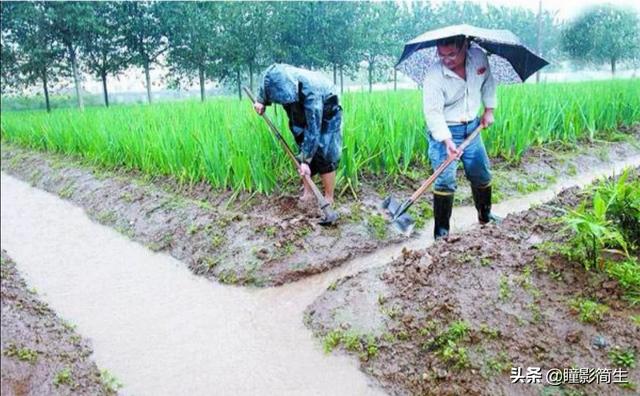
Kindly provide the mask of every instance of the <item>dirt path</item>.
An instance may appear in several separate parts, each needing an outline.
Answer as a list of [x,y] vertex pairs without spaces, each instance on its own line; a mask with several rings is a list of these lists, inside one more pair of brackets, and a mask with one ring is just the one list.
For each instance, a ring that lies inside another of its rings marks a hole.
[[[388,262],[390,258],[399,256],[402,246],[397,246],[358,258],[341,267],[283,287],[267,289],[241,289],[225,286],[194,276],[177,261],[163,254],[155,254],[110,229],[91,222],[81,209],[2,173],[2,245],[13,257],[29,282],[44,293],[44,298],[57,312],[78,324],[78,331],[92,340],[97,364],[110,370],[125,384],[124,393],[140,395],[164,393],[289,394],[381,394],[380,390],[368,382],[351,357],[340,355],[325,355],[302,321],[304,309],[328,287],[341,277]],[[635,157],[562,183],[550,190],[498,205],[495,210],[502,215],[527,208],[529,204],[543,202],[564,186],[586,184],[595,176],[608,175],[626,165],[640,165],[640,157]],[[454,229],[461,230],[472,226],[472,208],[458,206],[454,211]],[[422,238],[412,241],[409,247],[423,247],[431,243],[428,232]]]

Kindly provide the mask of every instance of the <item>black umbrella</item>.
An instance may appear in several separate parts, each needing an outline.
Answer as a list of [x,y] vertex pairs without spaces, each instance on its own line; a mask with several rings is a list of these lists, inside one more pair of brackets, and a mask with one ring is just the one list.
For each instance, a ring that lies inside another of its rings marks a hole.
[[437,40],[447,38],[462,36],[467,37],[470,41],[470,45],[480,47],[487,53],[492,73],[496,81],[500,83],[514,83],[523,82],[530,76],[549,63],[528,49],[515,34],[508,30],[486,29],[464,24],[450,26],[426,32],[406,43],[401,57],[396,66],[397,69],[406,74],[419,84],[423,83],[424,75],[430,66],[438,60],[435,47]]

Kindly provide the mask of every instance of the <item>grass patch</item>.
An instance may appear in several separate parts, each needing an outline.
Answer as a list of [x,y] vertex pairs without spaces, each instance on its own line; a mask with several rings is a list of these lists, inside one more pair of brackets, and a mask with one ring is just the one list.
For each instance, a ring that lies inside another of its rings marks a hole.
[[20,348],[11,342],[3,352],[5,356],[10,357],[14,357],[21,361],[27,362],[32,364],[36,362],[38,357],[38,352],[34,350],[24,347]]
[[325,353],[329,353],[341,344],[347,351],[358,353],[361,360],[368,360],[376,356],[377,356],[379,348],[376,338],[372,335],[362,335],[352,331],[342,331],[338,329],[334,329],[325,335],[323,339],[323,348]]
[[589,323],[594,324],[600,322],[608,311],[608,307],[604,305],[588,299],[582,298],[578,298],[570,300],[570,307],[579,314],[579,319],[584,323]]
[[377,214],[373,214],[367,218],[367,223],[369,230],[376,239],[382,240],[386,237],[387,233],[387,223],[386,219],[382,216]]
[[498,297],[500,301],[508,301],[511,297],[511,289],[510,289],[508,277],[503,274],[502,274],[499,279],[499,293]]
[[101,382],[108,392],[117,393],[117,391],[123,387],[123,384],[111,373],[108,370],[104,369],[100,371],[100,378]]
[[70,368],[66,367],[60,371],[56,374],[54,378],[53,383],[56,387],[63,385],[72,386],[74,383],[72,376],[72,374]]
[[439,334],[429,340],[423,344],[423,349],[428,350],[435,350],[435,354],[444,362],[458,369],[466,368],[470,366],[470,362],[467,349],[459,344],[462,340],[466,338],[471,330],[469,323],[465,321],[457,321],[452,323],[449,327]]
[[636,364],[635,359],[635,351],[632,349],[623,349],[617,346],[609,352],[609,357],[612,364],[617,367],[635,368]]

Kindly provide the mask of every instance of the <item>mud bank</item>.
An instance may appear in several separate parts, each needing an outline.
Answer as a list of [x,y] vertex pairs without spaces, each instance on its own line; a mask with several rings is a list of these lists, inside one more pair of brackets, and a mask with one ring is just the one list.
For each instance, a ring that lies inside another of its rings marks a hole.
[[358,205],[344,206],[339,210],[342,218],[337,227],[322,227],[317,224],[321,214],[314,206],[301,205],[295,196],[261,197],[247,196],[226,207],[230,194],[215,195],[202,186],[186,191],[176,184],[170,192],[170,183],[164,180],[156,184],[132,175],[103,172],[58,155],[32,152],[4,144],[2,150],[2,170],[29,182],[34,186],[56,194],[85,209],[91,218],[115,229],[154,251],[165,252],[186,263],[194,273],[231,284],[266,286],[280,285],[337,266],[355,256],[401,240],[400,236],[379,229],[385,224],[380,216],[366,216]]
[[[111,227],[155,251],[165,252],[186,263],[194,273],[230,284],[265,286],[276,286],[329,270],[355,257],[408,240],[388,227],[378,205],[391,190],[399,198],[408,197],[427,174],[428,170],[417,171],[413,178],[392,181],[366,178],[356,202],[346,195],[338,198],[337,207],[342,217],[337,227],[324,228],[316,224],[321,214],[315,207],[300,204],[295,196],[284,192],[270,197],[254,194],[214,193],[206,185],[182,186],[165,177],[149,180],[134,171],[106,171],[57,154],[33,152],[2,142],[2,170],[35,186],[58,195],[85,209],[91,218]],[[625,158],[640,154],[640,147],[624,141],[590,146],[560,154],[544,150],[533,150],[519,165],[497,164],[494,172],[495,202],[546,188],[558,179],[607,164],[610,158]],[[431,214],[430,194],[426,194],[412,209],[418,221],[416,237]],[[461,185],[455,199],[459,203],[471,203],[469,188],[460,174]],[[640,137],[640,127],[624,131],[629,136]]]
[[[631,305],[624,297],[621,286],[601,272],[586,272],[583,267],[545,249],[548,244],[562,242],[559,222],[549,221],[567,208],[575,207],[588,193],[574,188],[564,191],[548,203],[508,217],[500,226],[491,225],[473,229],[438,242],[425,250],[404,250],[401,256],[389,265],[368,270],[342,279],[316,300],[305,312],[305,321],[329,351],[337,347],[359,357],[363,371],[373,377],[390,393],[400,395],[427,394],[441,395],[478,394],[488,395],[591,394],[613,395],[636,394],[640,373],[637,363],[640,350],[640,307]],[[550,369],[593,368],[617,368],[612,356],[622,351],[635,354],[635,366],[628,368],[628,386],[595,383],[552,387],[541,384],[511,383],[511,368],[541,367],[543,375]],[[582,297],[594,299],[606,307],[603,319],[589,324],[581,321],[572,301]]]
[[101,373],[91,358],[92,350],[87,341],[75,332],[73,326],[57,316],[46,304],[39,300],[36,291],[29,289],[13,263],[3,249],[1,261],[1,301],[2,306],[1,337],[2,362],[1,367],[2,395],[115,395],[118,387],[118,381],[106,371]]

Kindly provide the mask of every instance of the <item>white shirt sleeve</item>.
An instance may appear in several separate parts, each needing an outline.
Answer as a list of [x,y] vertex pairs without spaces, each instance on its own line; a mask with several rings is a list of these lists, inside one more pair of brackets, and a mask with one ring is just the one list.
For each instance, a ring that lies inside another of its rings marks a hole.
[[444,108],[445,102],[444,93],[440,85],[440,83],[431,78],[427,77],[424,81],[423,86],[423,109],[428,129],[435,140],[440,142],[448,138],[451,138],[451,134],[447,125],[444,114]]
[[486,54],[482,53],[484,63],[487,70],[485,80],[483,83],[481,88],[482,100],[485,108],[496,108],[497,104],[496,82],[492,74],[490,66]]

